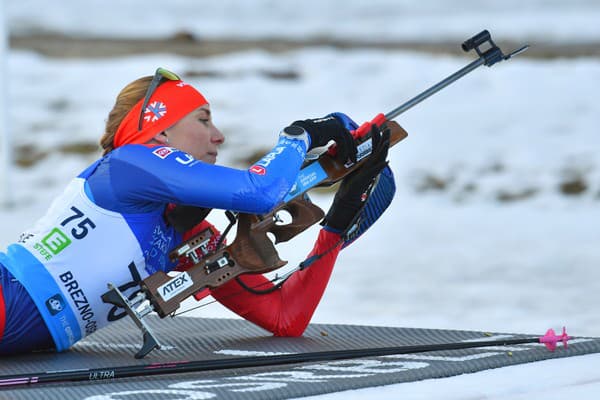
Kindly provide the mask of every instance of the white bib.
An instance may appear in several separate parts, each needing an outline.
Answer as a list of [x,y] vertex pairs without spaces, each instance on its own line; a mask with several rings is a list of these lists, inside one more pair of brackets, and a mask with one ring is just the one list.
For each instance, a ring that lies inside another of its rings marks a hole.
[[[125,290],[136,287],[132,281],[147,277],[143,251],[129,225],[121,214],[100,208],[89,200],[84,190],[84,179],[75,178],[60,197],[56,199],[43,218],[30,230],[24,233],[20,241],[11,252],[17,260],[10,269],[26,288],[36,303],[57,345],[59,351],[69,347],[75,342],[118,318],[116,307],[102,302],[100,296],[107,291],[108,282]],[[23,247],[27,252],[18,249],[19,245]]]

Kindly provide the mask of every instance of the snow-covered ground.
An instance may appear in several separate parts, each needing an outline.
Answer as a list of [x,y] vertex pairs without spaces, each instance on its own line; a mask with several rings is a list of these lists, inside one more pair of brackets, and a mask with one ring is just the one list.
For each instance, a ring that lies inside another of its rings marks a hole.
[[[600,198],[599,122],[600,59],[591,58],[535,60],[519,57],[489,69],[484,66],[397,119],[409,133],[409,137],[390,151],[390,162],[396,174],[397,197],[383,219],[356,243],[342,253],[328,289],[313,319],[317,322],[537,333],[566,325],[572,335],[600,336],[600,320],[594,306],[600,302],[599,242]],[[368,50],[344,51],[320,47],[273,54],[255,50],[197,60],[165,54],[103,59],[49,59],[23,50],[8,54],[8,113],[13,142],[49,154],[29,168],[16,168],[11,175],[11,195],[17,206],[0,210],[0,250],[4,248],[40,216],[61,187],[99,154],[69,155],[56,150],[70,143],[95,142],[102,132],[104,120],[120,87],[160,66],[182,73],[210,99],[217,124],[228,137],[218,162],[242,167],[238,159],[274,144],[278,130],[295,119],[321,116],[332,111],[344,111],[360,122],[392,109],[474,59],[408,52]],[[118,4],[119,12],[100,1],[81,2],[70,0],[46,8],[39,0],[5,3],[11,31],[50,30],[82,35],[162,37],[185,29],[203,37],[298,37],[325,36],[350,38],[456,40],[457,44],[482,28],[489,28],[495,37],[516,40],[597,41],[600,36],[600,4],[596,1],[439,1],[368,1],[306,1],[298,8],[286,1],[171,2],[160,14],[139,0]],[[589,356],[490,371],[454,378],[356,391],[355,396],[384,398],[476,398],[501,399],[598,398],[599,357]],[[301,261],[315,237],[314,228],[290,245],[281,246],[282,257],[293,263]],[[214,303],[190,313],[199,316],[235,317]],[[562,378],[546,387],[518,380],[535,374]],[[314,200],[326,209],[331,197],[316,193]],[[273,72],[290,77],[273,80]],[[131,17],[145,11],[144,18]]]
[[489,400],[562,400],[566,399],[589,400],[597,399],[600,392],[597,370],[600,360],[597,354],[565,359],[545,361],[492,370],[440,379],[398,384],[381,387],[342,392],[321,396],[309,397],[305,399],[334,400],[377,399],[394,400],[398,399],[425,400],[435,399],[456,400],[484,399]]
[[113,37],[162,37],[185,31],[201,37],[263,38],[268,37],[293,38],[322,37],[387,40],[403,39],[436,41],[453,38],[459,41],[484,28],[490,29],[500,38],[521,39],[525,37],[542,41],[583,41],[598,40],[600,33],[600,4],[594,0],[460,0],[456,1],[426,0],[416,2],[409,0],[306,0],[299,3],[292,0],[223,0],[198,3],[185,0],[172,0],[167,4],[154,1],[131,0],[123,4],[112,1],[91,0],[85,1],[65,0],[50,7],[42,0],[9,1],[7,5],[13,31],[17,33],[36,31],[56,31],[79,35]]

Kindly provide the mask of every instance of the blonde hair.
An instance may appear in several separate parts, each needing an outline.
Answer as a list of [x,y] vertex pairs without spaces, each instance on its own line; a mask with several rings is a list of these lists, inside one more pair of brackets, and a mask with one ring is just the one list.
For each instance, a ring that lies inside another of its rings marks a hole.
[[130,83],[123,88],[118,95],[115,103],[112,109],[109,113],[108,118],[106,122],[105,131],[100,140],[100,144],[103,149],[103,155],[105,155],[114,149],[114,137],[119,126],[124,118],[135,105],[144,97],[153,77],[147,76],[138,79]]

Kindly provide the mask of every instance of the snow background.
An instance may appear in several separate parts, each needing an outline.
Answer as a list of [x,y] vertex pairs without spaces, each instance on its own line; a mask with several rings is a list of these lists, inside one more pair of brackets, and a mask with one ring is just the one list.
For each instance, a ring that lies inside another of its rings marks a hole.
[[[540,334],[566,325],[573,336],[600,336],[600,321],[595,307],[600,301],[599,243],[600,200],[599,121],[600,60],[596,58],[563,58],[533,59],[522,56],[490,68],[482,67],[397,119],[410,136],[390,151],[390,163],[396,174],[397,195],[385,218],[342,254],[313,322],[457,329]],[[162,66],[180,73],[209,98],[217,124],[226,136],[218,163],[241,167],[240,159],[255,151],[267,150],[274,144],[279,129],[295,119],[321,116],[333,111],[344,111],[360,123],[390,110],[472,61],[472,54],[461,57],[405,51],[359,49],[342,50],[321,46],[275,54],[253,50],[202,59],[160,54],[100,59],[50,58],[26,51],[10,51],[6,61],[8,126],[14,145],[45,155],[30,167],[16,167],[10,174],[10,194],[16,206],[0,209],[0,250],[17,239],[20,232],[37,220],[66,183],[100,154],[70,154],[62,150],[68,144],[98,142],[104,121],[118,91],[127,83]],[[173,1],[157,10],[138,0],[119,3],[117,11],[106,2],[65,0],[54,4],[26,0],[5,2],[7,24],[12,33],[57,32],[79,36],[161,38],[186,30],[198,37],[231,38],[337,38],[383,41],[423,40],[456,41],[456,45],[486,27],[495,39],[529,43],[596,43],[600,39],[600,4],[596,1],[423,1],[418,4],[407,1],[304,1],[300,7],[296,2],[263,0],[205,2]],[[355,396],[470,399],[597,398],[600,390],[597,355],[501,369],[447,379],[356,391]],[[297,264],[309,250],[316,235],[316,227],[281,249],[281,257]],[[233,314],[214,303],[189,313],[198,316],[234,318]],[[587,190],[569,196],[561,191],[561,184],[583,181]],[[542,369],[548,386],[531,384],[527,379]],[[331,195],[317,193],[312,198],[326,210]],[[298,79],[273,79],[272,74],[290,74]],[[320,398],[349,398],[347,392]]]

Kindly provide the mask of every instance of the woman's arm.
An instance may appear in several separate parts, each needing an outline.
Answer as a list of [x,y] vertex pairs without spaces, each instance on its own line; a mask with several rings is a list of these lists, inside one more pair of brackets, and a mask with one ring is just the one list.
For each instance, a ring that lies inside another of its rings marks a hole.
[[281,136],[276,146],[260,160],[247,170],[237,169],[213,165],[196,160],[187,154],[176,149],[168,147],[140,145],[127,145],[113,151],[95,167],[95,171],[89,171],[88,185],[92,196],[98,205],[118,212],[136,214],[150,211],[166,203],[183,204],[209,208],[216,208],[258,214],[266,213],[279,203],[292,187],[306,154],[306,141]]
[[[278,289],[266,294],[257,294],[243,288],[235,279],[215,289],[211,293],[216,300],[237,314],[278,336],[301,336],[308,325],[316,308],[319,303],[327,285],[341,246],[340,235],[322,228],[312,251],[307,258],[322,255],[305,269],[296,272]],[[239,278],[245,286],[260,291],[269,290],[274,284],[262,275],[244,275]]]

